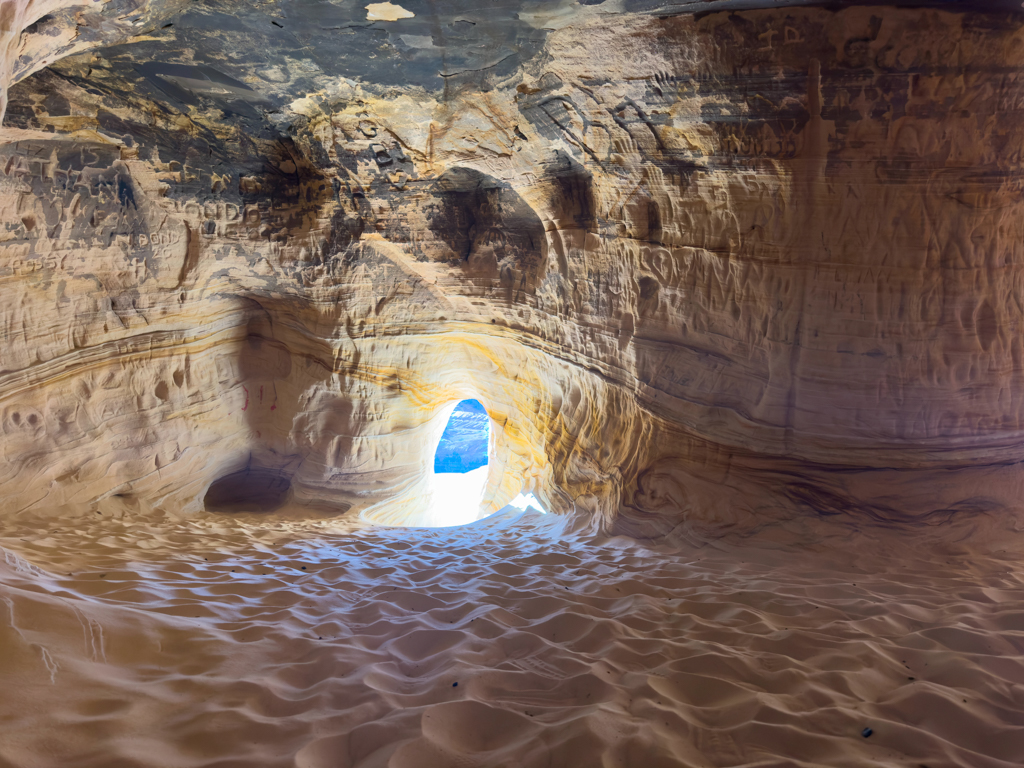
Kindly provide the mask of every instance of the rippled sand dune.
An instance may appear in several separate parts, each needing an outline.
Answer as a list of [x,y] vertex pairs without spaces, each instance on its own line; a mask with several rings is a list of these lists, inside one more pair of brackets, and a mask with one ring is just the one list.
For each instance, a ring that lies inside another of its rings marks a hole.
[[463,528],[385,529],[323,521],[206,516],[187,521],[135,510],[131,519],[109,510],[49,518],[20,516],[5,531],[0,579],[0,765],[21,767],[254,766],[441,768],[448,766],[951,766],[1007,768],[1024,764],[1024,574],[1019,553],[990,544],[938,542],[920,531],[860,530],[808,522],[770,528],[741,540],[695,541],[672,549],[568,530],[556,517],[510,512]]

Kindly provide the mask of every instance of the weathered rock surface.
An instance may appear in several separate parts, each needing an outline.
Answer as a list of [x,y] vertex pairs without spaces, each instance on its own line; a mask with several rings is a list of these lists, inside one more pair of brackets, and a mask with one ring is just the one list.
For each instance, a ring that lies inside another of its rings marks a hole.
[[1012,514],[1024,489],[1023,218],[1019,147],[1024,145],[1024,20],[1001,3],[978,10],[862,7],[717,10],[714,2],[681,9],[641,2],[453,4],[401,3],[410,16],[391,21],[369,19],[364,5],[284,1],[255,5],[228,3],[3,4],[7,101],[0,161],[0,316],[3,338],[0,366],[0,484],[9,510],[127,499],[188,514],[210,498],[229,509],[251,478],[320,513],[363,512],[373,519],[414,519],[430,501],[428,477],[448,404],[478,398],[492,419],[494,453],[485,504],[497,510],[525,486],[555,512],[581,511],[632,535],[663,535],[681,524],[726,525],[802,513],[940,522],[954,515]]

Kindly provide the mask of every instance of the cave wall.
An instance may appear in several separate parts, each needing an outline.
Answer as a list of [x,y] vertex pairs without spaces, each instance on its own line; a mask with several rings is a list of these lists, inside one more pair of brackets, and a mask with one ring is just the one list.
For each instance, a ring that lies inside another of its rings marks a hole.
[[[486,503],[496,509],[526,486],[554,511],[586,513],[624,533],[659,536],[687,523],[726,525],[787,514],[853,514],[885,522],[1012,510],[1020,497],[1022,204],[1019,178],[1022,30],[1016,15],[870,7],[753,10],[669,16],[589,10],[546,34],[541,50],[509,73],[452,80],[442,92],[325,78],[315,90],[268,86],[214,60],[244,104],[204,92],[174,107],[157,99],[114,29],[99,48],[11,74],[0,164],[0,310],[4,339],[0,376],[1,480],[8,509],[133,497],[184,512],[195,511],[217,477],[252,468],[286,478],[295,501],[315,509],[365,511],[386,523],[414,519],[425,504],[438,414],[454,400],[477,397],[493,419],[496,444]],[[263,91],[288,102],[258,118]],[[175,9],[156,5],[144,10],[159,22]]]

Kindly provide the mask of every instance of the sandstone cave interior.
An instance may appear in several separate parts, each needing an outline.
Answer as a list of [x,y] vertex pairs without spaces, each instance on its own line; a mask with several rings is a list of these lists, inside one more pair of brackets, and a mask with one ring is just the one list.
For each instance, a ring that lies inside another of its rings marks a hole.
[[1020,768],[1024,757],[1024,12],[1020,0],[390,0],[0,0],[0,768]]

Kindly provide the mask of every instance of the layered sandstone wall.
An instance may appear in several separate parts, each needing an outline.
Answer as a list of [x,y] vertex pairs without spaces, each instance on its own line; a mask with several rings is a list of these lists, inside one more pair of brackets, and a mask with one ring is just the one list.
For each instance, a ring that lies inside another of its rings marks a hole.
[[[362,510],[384,522],[413,521],[429,502],[427,478],[444,406],[465,397],[478,397],[494,420],[495,450],[486,503],[499,508],[525,485],[557,512],[587,512],[634,535],[666,533],[685,520],[722,524],[801,512],[860,514],[885,521],[1013,509],[1020,494],[1022,360],[1020,283],[1024,261],[1020,181],[1022,28],[1016,16],[856,6],[839,11],[805,8],[682,16],[583,13],[546,34],[542,51],[508,76],[459,81],[443,93],[324,78],[313,91],[249,79],[248,104],[288,96],[287,107],[262,113],[274,131],[247,131],[208,93],[186,109],[161,106],[120,64],[132,56],[132,44],[71,56],[11,87],[0,167],[0,308],[4,337],[0,381],[4,496],[9,508],[131,498],[185,512],[200,509],[211,482],[246,468],[284,478],[296,503],[325,511]],[[227,58],[214,64],[243,82]]]

